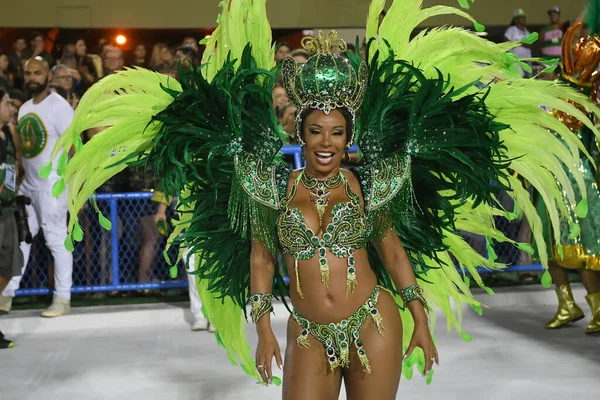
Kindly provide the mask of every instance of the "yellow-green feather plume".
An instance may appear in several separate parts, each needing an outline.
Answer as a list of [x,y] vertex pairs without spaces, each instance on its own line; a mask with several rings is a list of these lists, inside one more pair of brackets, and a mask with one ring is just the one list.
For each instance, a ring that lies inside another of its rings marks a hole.
[[273,69],[275,65],[271,30],[266,13],[266,0],[226,0],[221,2],[221,13],[217,20],[219,24],[210,37],[205,42],[206,48],[203,58],[203,62],[206,67],[203,71],[206,80],[211,81],[217,72],[229,58],[238,60],[237,66],[242,55],[244,48],[247,44],[252,44],[252,55],[257,64],[257,67],[269,70]]
[[[507,160],[495,184],[510,188],[509,195],[515,202],[515,210],[505,211],[490,203],[475,203],[450,190],[438,191],[440,196],[446,198],[461,198],[462,203],[454,203],[454,227],[444,232],[443,241],[448,251],[438,253],[424,263],[426,274],[421,275],[427,298],[444,311],[449,325],[460,331],[461,303],[470,304],[480,312],[480,305],[474,301],[460,271],[466,273],[479,285],[485,288],[476,268],[499,269],[489,242],[498,241],[512,243],[527,252],[533,252],[529,245],[514,242],[496,229],[493,216],[503,215],[510,218],[526,216],[543,265],[548,265],[542,223],[522,180],[539,192],[547,207],[555,238],[560,238],[559,223],[575,205],[576,196],[565,168],[569,170],[581,189],[582,200],[578,209],[583,213],[586,202],[585,186],[579,168],[579,152],[591,159],[583,144],[573,132],[546,110],[561,111],[578,119],[598,138],[600,134],[587,114],[600,117],[599,108],[581,94],[560,83],[521,78],[515,64],[521,62],[510,51],[522,42],[491,43],[467,29],[452,27],[440,27],[423,30],[412,38],[413,30],[428,18],[444,14],[452,14],[462,17],[480,31],[484,28],[463,10],[445,6],[422,8],[423,0],[393,0],[380,26],[379,17],[387,2],[383,0],[372,0],[366,28],[369,68],[383,71],[371,84],[378,87],[377,93],[366,93],[369,111],[360,117],[364,120],[368,118],[375,122],[363,127],[363,135],[374,136],[371,140],[364,139],[365,144],[377,143],[384,148],[389,147],[390,134],[376,130],[387,123],[404,136],[401,120],[391,123],[385,119],[404,116],[414,129],[424,129],[427,119],[417,119],[428,111],[410,109],[410,114],[402,109],[394,110],[390,104],[391,99],[402,104],[399,94],[383,90],[385,80],[398,79],[391,71],[409,75],[407,67],[399,61],[395,68],[390,68],[390,58],[402,61],[419,69],[428,80],[434,81],[442,77],[446,83],[446,92],[458,91],[453,101],[479,94],[494,122],[506,126],[496,132],[501,148],[501,159]],[[457,231],[481,235],[488,241],[488,258],[481,256],[464,241]],[[426,85],[415,73],[412,86],[402,82],[405,88],[395,85],[398,91],[406,90],[416,92],[415,98],[425,106],[435,105],[434,101],[426,102],[417,93]],[[440,157],[447,157],[448,148],[441,142],[437,149]],[[522,41],[530,44],[537,38],[534,33]],[[419,152],[427,151],[427,140],[422,140]],[[420,154],[412,153],[414,170]],[[449,307],[448,298],[453,298],[456,309]],[[468,8],[469,1],[460,0],[461,7]],[[374,156],[363,150],[366,160]],[[401,141],[396,141],[397,148],[403,148]],[[439,141],[446,142],[444,137],[435,137]],[[430,137],[438,133],[429,130]],[[457,262],[459,273],[454,267]]]
[[[180,92],[181,87],[175,79],[143,69],[136,68],[124,70],[104,78],[87,91],[82,98],[71,125],[61,137],[52,152],[53,159],[62,151],[66,155],[73,146],[76,151],[65,167],[61,169],[61,178],[54,187],[53,194],[57,196],[68,186],[68,198],[70,217],[68,228],[71,233],[76,225],[78,212],[93,194],[95,190],[110,178],[126,168],[126,164],[120,162],[135,152],[143,152],[152,146],[152,140],[158,129],[158,125],[150,122],[153,116],[165,109],[174,98],[162,88]],[[81,146],[81,136],[87,129],[105,127],[103,131],[95,135],[85,146]]]

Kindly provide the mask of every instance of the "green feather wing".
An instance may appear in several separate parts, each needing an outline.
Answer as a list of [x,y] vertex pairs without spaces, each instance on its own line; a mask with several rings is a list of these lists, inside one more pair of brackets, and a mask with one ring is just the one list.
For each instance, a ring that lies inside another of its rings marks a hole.
[[[250,239],[260,240],[274,250],[274,222],[277,211],[279,182],[287,182],[288,166],[274,162],[282,143],[272,107],[271,92],[275,76],[270,72],[274,66],[271,32],[266,16],[265,0],[231,0],[223,2],[219,26],[207,42],[207,49],[202,67],[196,70],[179,67],[179,81],[141,69],[123,71],[104,79],[90,89],[83,98],[72,126],[55,150],[76,148],[75,156],[68,162],[66,156],[58,160],[62,178],[55,187],[55,195],[68,187],[71,216],[67,246],[72,248],[72,239],[81,240],[84,233],[76,222],[77,211],[102,183],[128,166],[152,165],[164,191],[180,198],[175,229],[168,243],[189,249],[198,259],[196,274],[199,278],[200,293],[205,301],[204,310],[219,333],[216,340],[226,349],[231,361],[242,366],[246,373],[260,380],[253,363],[243,325],[249,282]],[[79,136],[82,131],[93,127],[109,127],[82,146]],[[276,294],[284,295],[285,288],[279,275],[276,279]],[[110,222],[100,214],[102,226],[109,228]]]
[[[499,134],[508,126],[495,121],[486,106],[486,92],[468,93],[474,84],[459,88],[450,87],[440,72],[435,79],[427,78],[420,70],[403,61],[396,59],[391,51],[386,61],[379,61],[379,53],[371,58],[369,85],[360,113],[358,145],[364,155],[365,165],[356,169],[364,187],[366,209],[373,226],[373,238],[381,237],[389,224],[393,225],[407,251],[416,275],[424,288],[428,300],[446,313],[449,326],[461,331],[461,309],[452,304],[469,304],[477,309],[481,307],[473,298],[461,272],[454,267],[455,263],[464,271],[473,274],[475,281],[482,283],[476,268],[482,266],[497,268],[493,260],[487,260],[475,252],[460,236],[459,229],[468,230],[470,221],[481,221],[469,230],[498,240],[509,241],[505,236],[493,229],[493,215],[503,212],[492,207],[493,198],[500,190],[509,188],[503,181],[508,178],[506,170],[510,162]],[[372,264],[382,284],[394,290],[393,284],[375,253],[370,251]],[[424,367],[423,354],[417,353],[407,362],[404,369],[404,374],[411,377],[413,364],[422,371]],[[408,311],[402,310],[406,339],[411,338],[413,323]],[[435,323],[432,315],[432,330]]]
[[[252,240],[260,241],[275,254],[276,221],[281,193],[285,188],[290,169],[289,165],[275,161],[283,144],[272,109],[271,93],[275,75],[269,71],[258,68],[250,44],[246,46],[239,60],[227,59],[209,82],[202,70],[180,69],[179,74],[182,90],[165,110],[157,114],[153,119],[160,127],[151,149],[140,162],[148,163],[161,179],[162,186],[167,193],[178,196],[178,220],[174,224],[176,230],[169,240],[169,244],[188,249],[197,259],[195,274],[198,278],[200,292],[206,291],[204,309],[208,316],[218,316],[213,323],[219,333],[218,342],[225,347],[232,362],[241,365],[245,372],[260,380],[251,358],[243,327],[239,325],[244,317],[250,286],[250,257]],[[277,267],[274,294],[283,299],[286,294],[286,287]],[[229,319],[220,316],[225,312],[230,313]]]
[[[202,69],[198,71],[185,71],[179,76],[184,85],[184,95],[176,99],[173,106],[155,118],[163,128],[147,161],[159,169],[170,192],[180,193],[179,220],[169,243],[190,249],[197,259],[195,272],[204,312],[216,329],[217,342],[224,347],[231,362],[242,367],[245,373],[262,382],[256,370],[245,334],[245,308],[249,285],[251,238],[261,241],[274,251],[274,221],[278,206],[279,191],[287,182],[288,166],[275,162],[276,155],[282,144],[273,112],[271,93],[274,77],[270,72],[274,67],[274,47],[266,14],[266,0],[227,0],[222,2],[217,28],[206,42]],[[281,277],[277,275],[275,291],[283,298],[286,290]]]
[[[582,95],[558,83],[521,79],[514,65],[517,60],[508,51],[521,43],[491,43],[462,28],[445,27],[426,30],[412,37],[412,31],[427,18],[443,13],[460,15],[473,22],[479,31],[482,27],[463,11],[444,6],[422,9],[422,0],[395,0],[380,26],[377,20],[386,1],[373,0],[367,23],[367,57],[371,74],[367,93],[361,111],[358,143],[367,163],[358,169],[368,204],[382,203],[369,214],[374,222],[391,220],[408,251],[416,275],[424,287],[426,298],[445,312],[449,326],[461,331],[461,304],[469,304],[481,313],[481,306],[471,295],[465,276],[484,286],[476,268],[500,269],[490,244],[494,241],[511,242],[523,251],[532,252],[531,246],[512,242],[496,229],[492,216],[504,216],[509,219],[525,215],[529,220],[539,253],[545,255],[541,221],[522,182],[514,177],[513,172],[525,178],[538,190],[549,207],[551,220],[558,221],[576,198],[563,167],[571,170],[578,183],[583,179],[577,169],[579,150],[589,156],[580,140],[566,126],[539,106],[563,111],[578,118],[597,135],[597,131],[585,114],[571,104],[578,104],[591,113],[598,115],[598,109]],[[486,238],[489,255],[487,259],[481,256],[462,239],[460,231],[481,235]],[[386,186],[372,178],[385,170],[384,165],[411,176],[400,186],[400,174]],[[498,190],[506,189],[517,205],[515,213],[502,210],[496,200]],[[372,255],[372,264],[381,282],[390,286],[390,280],[376,256]],[[422,370],[424,363],[420,354],[405,365],[405,370],[415,364]],[[409,313],[402,311],[405,315],[406,336],[412,334],[412,323]],[[377,201],[370,197],[374,187],[388,196]],[[374,235],[380,234],[375,223]],[[526,41],[536,40],[534,35]]]
[[[378,67],[372,67],[368,92],[362,105],[359,126],[360,135],[358,144],[364,154],[367,168],[378,170],[370,176],[380,175],[384,169],[379,164],[391,164],[395,158],[408,158],[398,170],[411,177],[400,191],[385,195],[394,199],[385,206],[374,209],[373,204],[381,202],[380,196],[366,195],[367,209],[377,213],[372,218],[385,221],[385,216],[399,211],[403,217],[393,221],[403,235],[404,243],[408,250],[418,250],[412,261],[418,263],[418,254],[427,254],[434,258],[435,251],[444,250],[442,230],[447,229],[454,230],[455,211],[468,196],[474,196],[476,206],[479,202],[489,202],[491,195],[506,187],[499,182],[509,162],[498,134],[506,125],[495,123],[485,104],[485,93],[463,95],[472,85],[457,89],[450,88],[440,73],[437,79],[428,79],[417,69],[402,61],[395,60],[393,54],[388,60],[380,63],[374,58]],[[383,179],[379,186],[384,187],[393,179]],[[415,236],[409,238],[412,231]]]
[[[78,212],[93,194],[95,190],[113,176],[127,167],[123,162],[133,154],[143,154],[151,148],[154,136],[160,127],[152,121],[153,116],[170,105],[174,98],[166,91],[179,92],[182,88],[176,80],[144,69],[127,69],[106,77],[89,89],[82,98],[74,116],[73,122],[57,143],[52,152],[52,160],[62,151],[62,155],[58,162],[60,179],[53,188],[53,194],[57,196],[68,187],[68,200],[70,217],[68,227],[70,233],[82,231],[77,222]],[[103,131],[97,134],[83,147],[81,135],[85,130],[97,127],[108,127]],[[108,227],[108,220],[101,215],[102,226]],[[67,156],[70,149],[74,149],[74,156],[69,161]],[[67,247],[72,248],[72,234],[67,240]],[[81,240],[81,235],[76,235],[75,240]],[[48,167],[42,169],[42,177]]]

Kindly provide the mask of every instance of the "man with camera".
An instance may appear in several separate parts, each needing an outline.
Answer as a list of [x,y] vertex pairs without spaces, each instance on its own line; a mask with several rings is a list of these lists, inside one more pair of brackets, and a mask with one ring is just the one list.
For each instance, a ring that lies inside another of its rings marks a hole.
[[[4,289],[13,276],[19,275],[24,259],[19,247],[18,229],[16,215],[19,208],[17,201],[18,185],[23,176],[17,165],[17,148],[10,131],[7,126],[13,119],[16,113],[16,109],[11,102],[7,91],[0,87],[0,292]],[[5,338],[0,330],[0,348],[13,348],[13,342]]]
[[[42,229],[46,243],[54,258],[54,275],[55,289],[52,305],[41,313],[41,317],[56,317],[69,313],[72,281],[73,261],[72,254],[65,249],[64,243],[67,236],[67,201],[66,194],[57,199],[52,196],[52,186],[59,179],[55,165],[48,179],[39,178],[39,171],[44,163],[50,161],[50,154],[56,143],[72,122],[73,110],[67,101],[57,94],[49,91],[49,65],[42,57],[34,57],[27,61],[24,68],[25,86],[32,99],[23,104],[19,112],[18,130],[23,156],[23,166],[25,170],[25,177],[19,192],[31,199],[31,205],[27,207],[27,219],[33,237]],[[12,305],[12,300],[18,287],[28,261],[31,249],[31,243],[21,243],[24,260],[20,276],[13,277],[0,296],[0,311],[9,312]]]

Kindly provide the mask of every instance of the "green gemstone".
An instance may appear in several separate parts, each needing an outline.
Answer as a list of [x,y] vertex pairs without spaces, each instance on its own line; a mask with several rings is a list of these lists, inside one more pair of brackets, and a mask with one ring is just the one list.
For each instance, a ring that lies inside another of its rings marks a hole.
[[354,331],[353,334],[353,335],[355,339],[358,339],[359,335],[359,332],[358,331]]
[[317,193],[318,196],[323,196],[324,192],[323,190],[318,190]]
[[320,261],[320,264],[324,266],[325,265],[327,264],[327,260],[324,258],[320,258],[319,263]]
[[331,235],[330,233],[325,233],[325,236],[324,234],[323,238],[325,241],[330,241],[332,236]]
[[354,267],[350,267],[349,269],[348,267],[348,271],[350,274],[354,274],[355,273],[355,269]]
[[349,346],[348,345],[345,341],[340,343],[340,347],[343,349],[345,349]]
[[336,225],[339,221],[339,218],[338,217],[334,217],[333,220],[333,221]]
[[351,255],[348,259],[349,264],[352,266],[356,265],[355,264],[355,258],[352,256]]
[[333,233],[334,229],[334,226],[333,225],[329,225],[327,229],[327,230],[329,233]]
[[364,349],[359,349],[358,351],[359,355],[365,355],[365,353]]
[[325,257],[326,253],[326,249],[322,248],[319,249],[319,254],[321,257]]
[[327,347],[331,347],[332,345],[332,341],[331,339],[327,339],[325,343],[325,344]]
[[312,239],[312,243],[316,246],[317,244],[318,246],[319,240],[317,237],[313,237]]
[[372,315],[376,315],[377,314],[377,310],[375,309],[373,309],[370,311]]
[[330,357],[331,356],[334,354],[334,349],[330,347],[328,348],[327,349],[327,353]]
[[362,347],[363,345],[362,340],[358,339],[360,340],[356,340],[356,344],[358,347]]
[[303,329],[301,333],[302,335],[303,336],[307,336],[308,334],[308,332],[305,328],[304,331]]
[[339,340],[341,341],[345,340],[345,335],[344,333],[340,333],[338,336]]
[[334,323],[330,323],[329,326],[331,329],[335,329],[335,324]]
[[305,234],[306,232],[306,235],[311,237],[313,236],[313,232],[309,229],[306,229]]

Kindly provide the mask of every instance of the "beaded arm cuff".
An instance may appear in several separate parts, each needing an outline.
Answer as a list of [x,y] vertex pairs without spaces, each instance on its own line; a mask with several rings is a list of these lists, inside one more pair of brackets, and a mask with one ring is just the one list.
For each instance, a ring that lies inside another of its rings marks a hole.
[[260,318],[264,315],[273,311],[272,302],[272,297],[273,297],[271,293],[258,293],[260,294],[255,294],[250,297],[250,301],[251,309],[250,313],[251,319],[253,323],[257,323]]
[[416,300],[420,301],[423,305],[427,313],[431,312],[428,304],[423,295],[423,290],[421,286],[417,285],[412,285],[401,290],[400,295],[405,305],[411,302]]

